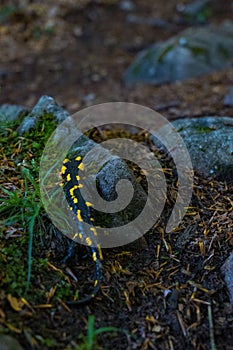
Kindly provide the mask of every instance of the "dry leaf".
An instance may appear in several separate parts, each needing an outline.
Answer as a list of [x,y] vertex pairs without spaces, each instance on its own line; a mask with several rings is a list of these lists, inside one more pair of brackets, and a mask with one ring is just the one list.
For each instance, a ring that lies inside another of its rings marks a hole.
[[18,298],[11,296],[13,295],[9,294],[8,293],[7,298],[12,308],[16,311],[21,311],[23,306],[23,301],[22,303],[21,299],[16,299]]

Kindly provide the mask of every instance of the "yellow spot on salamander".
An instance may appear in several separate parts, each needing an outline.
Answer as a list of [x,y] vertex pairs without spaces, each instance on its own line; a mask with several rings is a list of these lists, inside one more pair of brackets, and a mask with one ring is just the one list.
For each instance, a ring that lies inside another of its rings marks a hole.
[[82,171],[84,171],[85,168],[84,163],[80,163],[78,166],[78,170],[79,169]]
[[80,176],[76,175],[76,180],[79,181],[80,180]]
[[91,227],[90,230],[93,231],[94,235],[97,236],[97,232],[95,228],[96,227]]
[[73,186],[70,190],[69,189],[71,197],[75,196],[74,195],[75,188],[76,189],[80,187],[77,185]]
[[63,187],[64,185],[65,184],[61,182],[60,184],[59,182],[59,186]]
[[92,257],[94,262],[96,262],[97,259],[96,252],[93,252]]
[[70,208],[70,212],[71,211],[74,209],[70,206],[69,210]]
[[75,160],[80,161],[82,159],[81,156],[77,156],[75,159]]
[[69,173],[66,178],[67,181],[70,181],[71,180],[71,176],[70,173]]
[[90,221],[94,222],[94,218],[92,217],[90,217]]
[[77,217],[80,222],[84,221],[83,220],[81,215],[81,211],[79,208],[77,212]]
[[65,174],[66,169],[67,170],[66,166],[63,165],[61,169],[61,174]]
[[92,206],[92,203],[91,203],[87,201],[86,203],[85,201],[85,205],[88,207]]
[[97,280],[95,280],[94,285],[95,288],[99,283],[99,281]]
[[67,158],[66,159],[65,158],[63,162],[64,164],[70,161],[69,160],[68,158]]
[[78,203],[78,199],[77,198],[73,198],[73,203],[76,203],[74,204]]
[[74,192],[75,188],[73,186],[69,191],[71,196],[75,195],[74,194]]
[[73,237],[73,239],[75,239],[80,235],[77,233],[75,233]]
[[88,245],[91,246],[92,244],[92,242],[90,238],[88,236],[85,240]]
[[83,238],[83,234],[81,233],[79,233],[79,238],[82,239]]
[[101,247],[99,243],[98,245],[97,245],[100,257],[101,261],[103,258]]
[[83,188],[83,184],[79,184],[79,185],[74,186],[77,188]]

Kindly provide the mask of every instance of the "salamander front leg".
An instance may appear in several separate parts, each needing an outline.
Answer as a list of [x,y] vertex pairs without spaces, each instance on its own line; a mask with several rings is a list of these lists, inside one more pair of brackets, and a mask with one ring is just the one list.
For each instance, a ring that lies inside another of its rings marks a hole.
[[61,263],[63,264],[67,263],[67,261],[73,257],[75,249],[76,243],[73,241],[72,241],[69,246],[68,251],[66,255],[62,260]]

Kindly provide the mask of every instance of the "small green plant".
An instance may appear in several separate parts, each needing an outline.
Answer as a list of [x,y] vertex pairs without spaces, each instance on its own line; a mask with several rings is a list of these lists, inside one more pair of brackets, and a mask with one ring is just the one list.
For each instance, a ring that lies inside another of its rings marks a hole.
[[39,39],[43,36],[53,36],[55,33],[55,28],[53,26],[44,28],[37,26],[33,29],[33,31],[32,35],[34,39]]
[[55,339],[49,338],[44,338],[40,337],[40,342],[42,347],[43,346],[47,348],[54,348],[56,346],[57,348],[58,344],[57,341]]
[[73,350],[96,350],[101,349],[97,342],[97,336],[103,333],[111,332],[112,333],[121,332],[127,335],[127,334],[126,330],[111,326],[102,327],[97,329],[95,329],[94,324],[94,315],[90,315],[88,319],[88,324],[87,335],[82,335],[79,337],[82,342],[82,343],[75,347]]
[[196,124],[195,129],[198,133],[205,133],[212,132],[214,129],[206,125],[197,125]]

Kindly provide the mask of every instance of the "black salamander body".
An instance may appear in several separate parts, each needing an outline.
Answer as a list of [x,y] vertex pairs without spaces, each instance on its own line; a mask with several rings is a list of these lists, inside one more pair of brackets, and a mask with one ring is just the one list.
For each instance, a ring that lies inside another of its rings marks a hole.
[[[79,156],[74,159],[65,159],[61,170],[61,174],[63,181],[63,187],[67,202],[71,209],[77,217],[77,233],[75,234],[76,238],[77,236],[90,247],[92,253],[92,257],[95,264],[95,276],[94,287],[92,293],[81,299],[76,301],[71,301],[66,304],[71,305],[77,305],[89,302],[89,301],[95,297],[100,287],[101,282],[102,268],[102,262],[101,264],[102,256],[101,248],[96,242],[96,236],[97,234],[96,229],[93,225],[94,219],[91,217],[90,210],[91,203],[84,200],[81,194],[80,190],[83,186],[80,181],[79,171],[84,171],[84,165],[80,156]],[[67,257],[64,259],[66,260],[71,257],[72,253],[75,244],[74,241],[71,245]],[[89,232],[85,232],[83,228],[83,221],[91,225]]]

